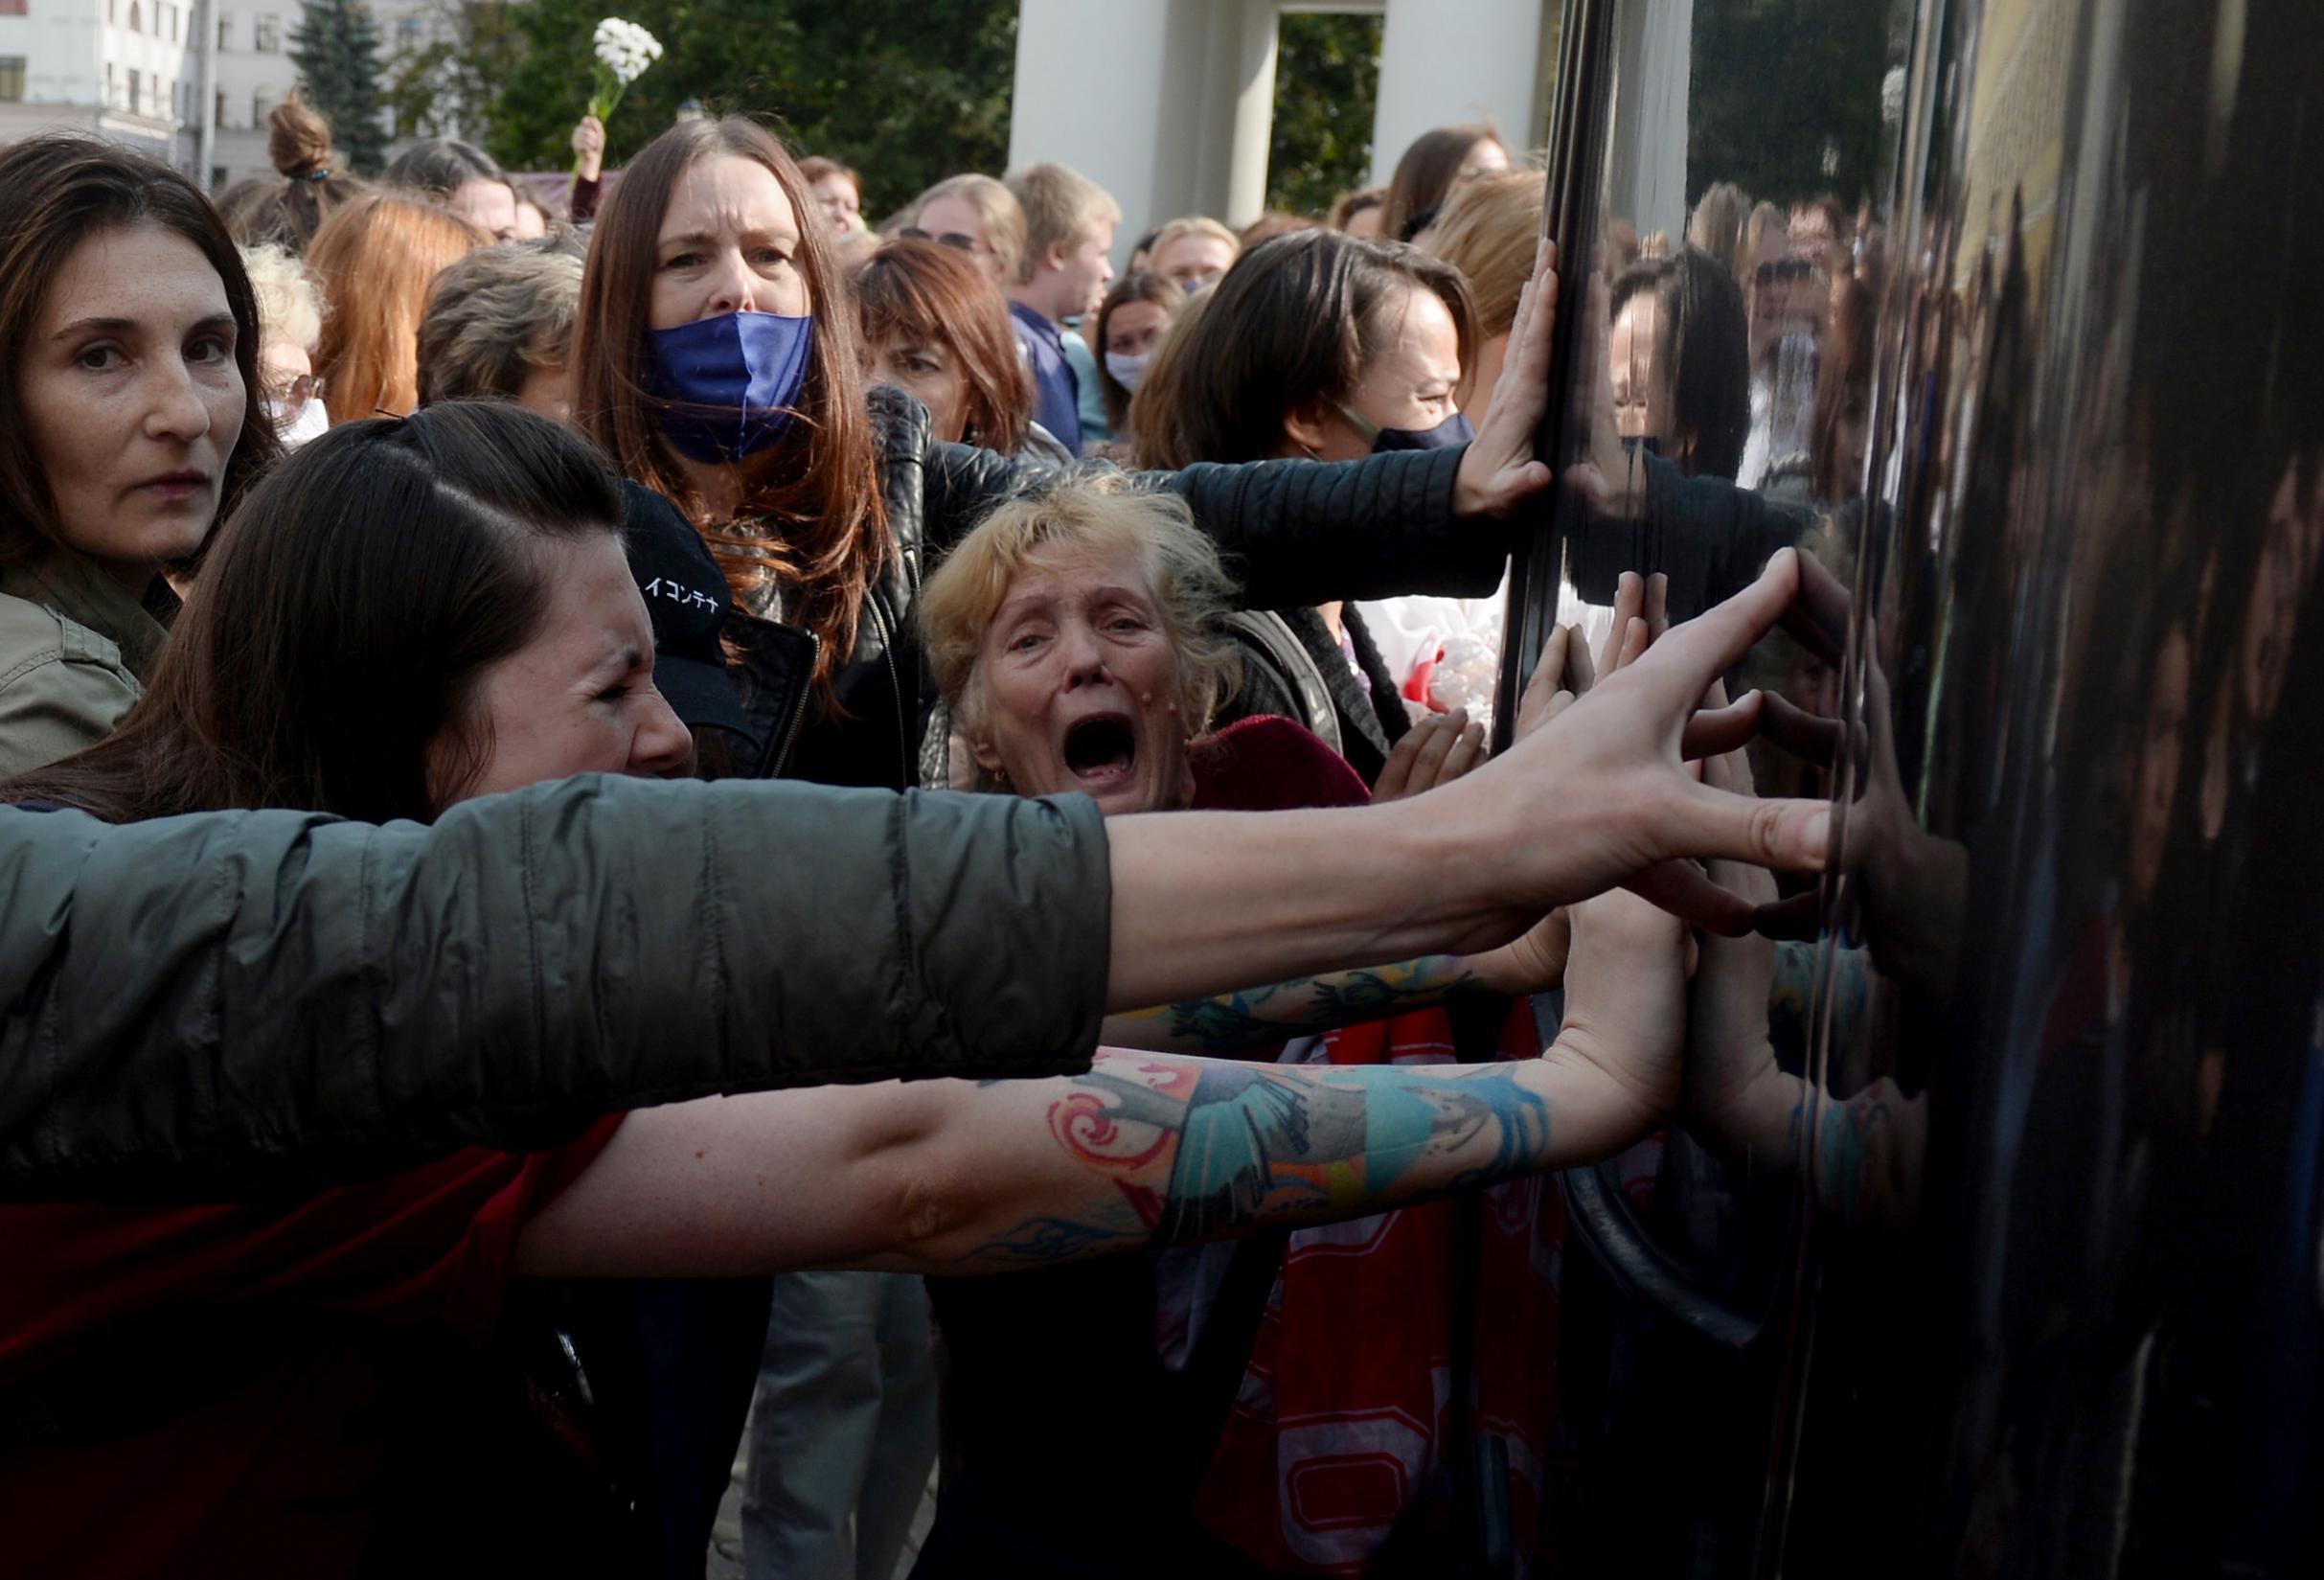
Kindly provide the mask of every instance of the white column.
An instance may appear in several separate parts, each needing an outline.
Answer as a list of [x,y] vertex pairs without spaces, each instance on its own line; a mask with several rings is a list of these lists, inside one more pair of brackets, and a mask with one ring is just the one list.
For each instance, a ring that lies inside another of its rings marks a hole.
[[1278,0],[1021,0],[1009,167],[1047,160],[1065,163],[1108,189],[1125,212],[1116,263],[1142,232],[1181,215],[1209,214],[1240,226],[1263,212],[1275,79]]
[[1276,0],[1242,0],[1240,15],[1231,18],[1239,33],[1238,66],[1232,114],[1232,138],[1223,201],[1219,208],[1206,210],[1239,229],[1256,220],[1265,209],[1277,65],[1279,6]]
[[1546,43],[1560,8],[1558,0],[1391,0],[1386,9],[1373,145],[1373,182],[1385,184],[1405,149],[1424,131],[1460,122],[1491,120],[1515,152],[1538,146],[1546,132]]
[[1609,148],[1606,210],[1610,216],[1631,219],[1641,239],[1659,231],[1682,241],[1686,223],[1686,156],[1693,0],[1654,0],[1650,4],[1629,4],[1617,11],[1614,45],[1616,86]]
[[209,192],[216,154],[216,26],[215,0],[195,0],[190,9],[199,33],[194,42],[199,54],[194,88],[197,98],[194,119],[196,129],[193,177],[198,187]]
[[1192,142],[1185,121],[1186,103],[1171,103],[1165,90],[1172,72],[1177,0],[1021,0],[1008,163],[1011,171],[1041,160],[1064,163],[1109,190],[1125,213],[1116,250],[1117,264],[1164,195],[1157,185],[1183,186],[1178,171]]

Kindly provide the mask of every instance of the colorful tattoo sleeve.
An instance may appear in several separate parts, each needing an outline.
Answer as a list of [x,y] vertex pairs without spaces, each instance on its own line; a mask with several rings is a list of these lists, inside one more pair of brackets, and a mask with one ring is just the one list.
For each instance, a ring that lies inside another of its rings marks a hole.
[[1259,1225],[1341,1217],[1509,1178],[1541,1164],[1548,1152],[1550,1125],[1547,1101],[1519,1078],[1526,1064],[1441,1068],[1393,1066],[1330,1067],[1250,1065],[1108,1052],[1047,1110],[1050,1136],[1089,1179],[1080,1211],[1032,1217],[974,1250],[969,1260],[998,1266],[1043,1262],[1135,1244],[1184,1243]]

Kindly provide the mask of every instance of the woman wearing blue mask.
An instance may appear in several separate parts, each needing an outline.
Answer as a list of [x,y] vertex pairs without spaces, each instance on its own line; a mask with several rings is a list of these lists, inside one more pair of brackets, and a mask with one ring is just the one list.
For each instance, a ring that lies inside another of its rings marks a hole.
[[[590,245],[574,354],[575,419],[633,480],[670,495],[691,518],[726,568],[739,608],[727,630],[746,715],[765,748],[743,771],[894,790],[945,780],[946,729],[914,633],[921,577],[991,508],[1041,474],[1041,467],[938,440],[925,406],[897,389],[866,390],[848,286],[797,164],[762,126],[734,118],[675,125],[631,161],[601,212]],[[1466,451],[1366,460],[1356,467],[1204,468],[1151,480],[1187,500],[1196,524],[1235,556],[1247,597],[1262,607],[1416,591],[1482,594],[1497,583],[1512,537],[1502,518],[1550,480],[1531,447],[1546,396],[1549,312],[1541,311],[1513,400]],[[926,1391],[924,1298],[904,1286],[857,1275],[799,1275],[779,1287],[753,1458],[768,1477],[746,1500],[753,1572],[874,1572],[912,1514],[933,1447],[933,1409]]]
[[[748,704],[770,718],[763,771],[832,783],[905,787],[920,778],[922,734],[932,706],[910,633],[919,576],[1027,474],[1005,458],[936,442],[918,401],[863,386],[852,312],[832,309],[848,288],[821,228],[800,222],[813,207],[794,162],[761,126],[734,120],[677,125],[632,160],[595,228],[577,336],[575,418],[631,477],[675,498],[725,562],[747,620]],[[1526,369],[1465,451],[1366,460],[1344,474],[1298,466],[1262,466],[1247,473],[1201,469],[1153,481],[1188,499],[1199,526],[1235,556],[1250,601],[1266,607],[1422,591],[1475,596],[1496,584],[1512,534],[1500,519],[1550,481],[1532,446],[1545,397],[1549,312],[1540,313],[1523,352]],[[1369,440],[1315,448],[1327,460],[1367,454]],[[1268,446],[1220,460],[1306,455],[1300,447]],[[1428,427],[1415,413],[1379,427]]]
[[[1251,251],[1212,290],[1200,312],[1190,314],[1140,391],[1138,464],[1154,469],[1293,456],[1337,463],[1400,451],[1441,452],[1468,445],[1478,434],[1458,407],[1479,344],[1471,293],[1459,270],[1410,246],[1317,230],[1279,237]],[[1351,603],[1252,601],[1270,611],[1238,618],[1246,680],[1228,715],[1283,714],[1317,731],[1373,784],[1411,723],[1397,680]],[[1490,425],[1506,414],[1506,402],[1485,418]]]

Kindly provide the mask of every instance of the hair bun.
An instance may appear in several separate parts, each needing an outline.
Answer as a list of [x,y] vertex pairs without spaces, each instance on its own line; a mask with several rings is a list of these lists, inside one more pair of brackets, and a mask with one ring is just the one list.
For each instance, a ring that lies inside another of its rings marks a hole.
[[327,119],[305,101],[296,87],[268,113],[268,155],[279,174],[289,180],[314,179],[331,164],[331,128]]

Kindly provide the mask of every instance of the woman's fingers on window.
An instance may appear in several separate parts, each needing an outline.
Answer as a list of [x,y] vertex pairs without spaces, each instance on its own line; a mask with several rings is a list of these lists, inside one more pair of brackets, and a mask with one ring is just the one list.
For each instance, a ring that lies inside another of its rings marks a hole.
[[1646,580],[1636,572],[1625,571],[1618,578],[1610,623],[1595,663],[1595,675],[1608,675],[1620,668],[1622,644],[1631,621],[1641,616],[1645,608]]
[[1416,722],[1393,746],[1374,786],[1372,798],[1375,804],[1396,800],[1413,792],[1412,786],[1414,766],[1422,749],[1439,729],[1443,716],[1432,714]]
[[1681,756],[1688,761],[1720,756],[1742,749],[1760,734],[1766,695],[1755,690],[1722,707],[1700,709],[1690,717],[1683,727],[1681,737]]
[[1672,629],[1634,667],[1641,679],[1673,694],[1667,698],[1674,707],[1691,708],[1714,680],[1733,668],[1790,607],[1798,586],[1798,555],[1789,547],[1776,554],[1759,579],[1715,607]]
[[1583,647],[1571,626],[1556,626],[1543,644],[1542,652],[1521,697],[1512,740],[1522,741],[1571,704],[1577,693],[1567,686],[1568,656]]
[[1758,909],[1741,896],[1712,882],[1699,865],[1690,860],[1667,860],[1646,870],[1625,883],[1625,887],[1684,922],[1721,936],[1741,936],[1751,930]]
[[1441,784],[1464,775],[1475,767],[1482,758],[1485,744],[1485,732],[1482,723],[1469,722],[1459,730],[1447,755],[1437,781]]

